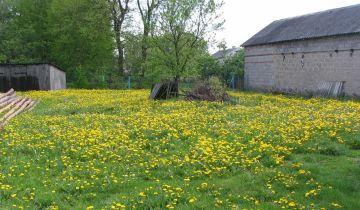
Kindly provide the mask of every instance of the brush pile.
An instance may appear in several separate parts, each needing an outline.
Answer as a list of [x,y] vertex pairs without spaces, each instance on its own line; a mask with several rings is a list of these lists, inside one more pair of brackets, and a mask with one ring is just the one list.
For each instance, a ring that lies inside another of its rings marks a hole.
[[185,95],[185,99],[191,101],[199,100],[200,101],[208,101],[212,102],[217,101],[228,101],[230,100],[230,96],[226,93],[226,88],[222,83],[219,78],[215,77],[212,77],[208,79],[209,80],[198,82],[198,83],[193,89],[192,91],[186,93]]
[[33,108],[37,103],[37,101],[35,101],[26,97],[16,96],[16,92],[12,89],[7,92],[2,94],[0,94],[0,129],[1,129],[12,119],[23,112],[24,112]]

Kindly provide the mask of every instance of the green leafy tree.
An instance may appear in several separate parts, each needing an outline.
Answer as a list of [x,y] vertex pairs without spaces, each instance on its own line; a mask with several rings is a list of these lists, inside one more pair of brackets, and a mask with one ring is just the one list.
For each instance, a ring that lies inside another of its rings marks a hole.
[[7,47],[6,43],[8,28],[12,19],[13,14],[12,9],[14,5],[13,6],[13,1],[3,0],[4,1],[0,1],[0,62],[6,62],[7,60],[7,53],[6,49]]
[[157,51],[158,62],[159,62],[168,69],[175,80],[179,80],[181,76],[185,76],[187,71],[192,71],[199,54],[202,54],[206,49],[207,42],[210,38],[209,35],[213,32],[220,29],[224,21],[219,21],[220,17],[217,13],[223,2],[217,3],[213,0],[168,0],[161,3],[159,14],[159,22],[157,26],[157,36],[154,41]]
[[221,72],[221,66],[218,61],[208,54],[205,55],[199,58],[198,63],[198,69],[200,70],[200,74],[203,79],[210,78],[208,77],[215,76],[219,76]]
[[230,56],[225,58],[222,65],[221,64],[223,74],[223,78],[228,78],[232,75],[237,75],[241,77],[242,78],[244,74],[244,58],[245,60],[244,53],[244,49],[242,49],[235,54],[236,55]]
[[125,24],[130,12],[130,5],[132,1],[133,0],[107,0],[108,6],[110,10],[111,17],[113,29],[114,37],[116,43],[117,57],[117,63],[119,74],[121,75],[124,73],[125,69],[124,47],[124,45]]
[[51,60],[60,66],[67,70],[69,80],[74,82],[74,85],[85,87],[88,82],[97,83],[105,82],[105,76],[112,67],[114,59],[114,46],[113,35],[111,29],[109,12],[107,3],[104,1],[82,0],[72,1],[74,0],[64,0],[60,1],[53,1],[50,10],[50,22],[49,27],[51,38]]
[[138,8],[141,18],[142,25],[141,44],[141,54],[142,64],[140,68],[140,72],[139,72],[141,77],[144,78],[146,69],[147,69],[148,51],[151,45],[150,44],[151,38],[154,33],[154,29],[156,22],[157,24],[156,17],[156,12],[159,6],[160,2],[159,0],[147,0],[145,1],[137,0],[137,4]]
[[125,62],[130,74],[133,75],[137,76],[142,74],[142,67],[146,61],[144,61],[141,54],[142,44],[142,37],[143,36],[129,32],[124,34],[124,47],[125,51],[124,54],[126,59]]
[[243,80],[244,72],[244,49],[240,49],[235,55],[226,55],[221,59],[216,59],[210,55],[206,55],[199,59],[198,66],[200,70],[202,78],[208,78],[212,76],[216,76],[220,78],[224,83],[225,81],[228,85],[233,76],[241,80]]
[[5,0],[0,2],[1,11],[5,11],[1,14],[2,18],[0,29],[5,32],[0,35],[1,40],[2,56],[2,60],[9,63],[19,63],[42,62],[48,62],[49,48],[48,29],[48,7],[52,0],[21,0],[7,1]]

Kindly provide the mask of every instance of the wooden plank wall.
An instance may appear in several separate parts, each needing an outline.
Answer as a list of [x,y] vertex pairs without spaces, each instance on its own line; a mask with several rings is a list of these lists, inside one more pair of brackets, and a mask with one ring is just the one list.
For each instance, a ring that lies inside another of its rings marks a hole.
[[40,90],[51,90],[50,77],[50,65],[46,64],[38,64],[36,65],[0,65],[0,92],[5,92],[12,88],[17,91]]

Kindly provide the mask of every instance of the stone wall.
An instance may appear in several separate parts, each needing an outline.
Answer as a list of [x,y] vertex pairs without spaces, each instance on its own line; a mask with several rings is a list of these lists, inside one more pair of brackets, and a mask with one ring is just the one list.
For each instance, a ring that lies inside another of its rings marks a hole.
[[355,95],[360,96],[360,34],[353,35],[315,39],[287,42],[266,45],[247,47],[245,49],[245,87],[250,90],[273,91],[292,92],[305,93],[315,91],[319,83],[325,81],[345,81],[345,94],[350,96]]

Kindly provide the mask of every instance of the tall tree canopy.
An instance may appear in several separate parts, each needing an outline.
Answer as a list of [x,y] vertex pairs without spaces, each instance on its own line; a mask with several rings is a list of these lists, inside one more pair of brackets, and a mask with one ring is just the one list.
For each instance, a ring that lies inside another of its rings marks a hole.
[[9,22],[13,19],[12,18],[13,15],[11,11],[12,9],[12,4],[10,4],[8,0],[2,0],[4,1],[0,1],[0,15],[1,13],[0,20],[0,62],[7,62],[8,58],[6,47],[7,47],[7,39],[6,41],[7,36],[8,28],[10,24]]
[[158,38],[156,40],[155,44],[160,53],[159,54],[164,65],[168,67],[176,81],[188,70],[190,65],[197,57],[199,53],[204,52],[204,48],[206,48],[207,42],[213,32],[220,29],[223,24],[223,21],[219,21],[219,16],[217,13],[223,2],[218,3],[214,0],[167,0],[161,4],[159,21],[157,29]]
[[154,29],[156,22],[156,10],[158,9],[160,2],[160,0],[147,0],[145,1],[137,0],[137,4],[141,19],[143,28],[141,44],[141,58],[143,62],[143,65],[141,65],[140,72],[140,76],[143,77],[145,76],[146,66],[147,61],[148,57],[148,51],[150,47],[150,38],[154,33]]
[[48,62],[48,56],[49,43],[48,36],[48,12],[47,8],[50,4],[52,0],[14,0],[12,1],[2,1],[1,6],[3,11],[5,8],[5,18],[2,22],[4,33],[2,33],[1,45],[4,56],[3,57],[3,62],[11,63],[24,62]]
[[69,81],[76,84],[79,79],[86,83],[87,78],[94,79],[94,75],[98,75],[102,73],[106,70],[111,70],[113,66],[114,50],[114,44],[108,6],[105,1],[83,0],[5,0],[0,2],[0,63],[53,63],[61,67],[67,71]]
[[138,76],[141,84],[145,79],[148,84],[156,80],[173,78],[177,80],[184,75],[193,75],[199,73],[198,60],[207,52],[208,44],[213,32],[221,28],[222,22],[217,12],[222,5],[222,0],[78,0],[0,0],[0,63],[53,63],[63,68],[67,73],[69,83],[76,87],[97,87],[101,84],[115,83],[123,80],[128,74]]
[[115,37],[117,53],[117,61],[119,73],[122,74],[124,73],[125,62],[124,55],[124,43],[123,38],[125,30],[124,29],[125,20],[126,20],[130,11],[130,4],[133,0],[107,0],[109,6],[112,19],[113,30]]
[[70,80],[81,80],[80,83],[86,83],[88,79],[94,79],[98,75],[105,74],[105,71],[112,68],[114,55],[113,51],[114,47],[113,36],[112,36],[108,6],[105,1],[83,0],[69,0],[55,1],[51,4],[49,19],[51,23],[49,30],[52,39],[51,46],[51,60],[67,70]]

